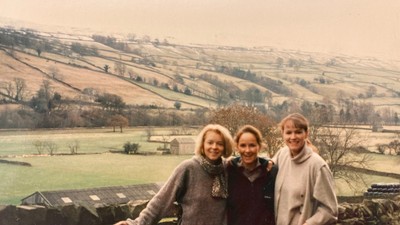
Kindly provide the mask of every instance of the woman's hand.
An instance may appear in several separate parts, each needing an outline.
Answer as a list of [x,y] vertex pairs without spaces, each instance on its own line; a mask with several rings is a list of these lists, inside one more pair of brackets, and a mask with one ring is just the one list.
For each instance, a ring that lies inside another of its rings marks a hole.
[[274,165],[272,161],[270,160],[269,159],[267,167],[267,171],[270,171],[271,170],[273,165]]
[[125,221],[121,221],[115,224],[113,225],[130,225]]

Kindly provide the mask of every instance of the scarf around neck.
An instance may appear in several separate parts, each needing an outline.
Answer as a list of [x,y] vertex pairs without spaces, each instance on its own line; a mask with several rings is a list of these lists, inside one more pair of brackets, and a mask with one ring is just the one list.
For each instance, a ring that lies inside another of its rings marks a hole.
[[225,169],[223,165],[222,160],[217,164],[215,165],[209,162],[204,156],[200,156],[200,161],[199,159],[200,164],[205,171],[213,177],[213,184],[211,192],[212,197],[214,197],[227,198],[228,196],[227,185],[225,175]]

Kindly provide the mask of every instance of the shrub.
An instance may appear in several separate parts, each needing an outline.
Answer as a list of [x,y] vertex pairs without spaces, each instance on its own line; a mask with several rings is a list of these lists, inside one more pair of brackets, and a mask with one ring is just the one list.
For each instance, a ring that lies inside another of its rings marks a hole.
[[137,154],[138,150],[139,150],[140,146],[138,143],[134,143],[126,142],[123,147],[124,148],[124,152],[127,154]]

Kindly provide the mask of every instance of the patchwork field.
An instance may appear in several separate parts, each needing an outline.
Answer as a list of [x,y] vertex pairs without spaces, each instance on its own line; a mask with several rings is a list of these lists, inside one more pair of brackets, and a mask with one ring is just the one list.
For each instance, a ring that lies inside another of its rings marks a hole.
[[[40,55],[33,46],[19,46],[11,49],[7,46],[0,46],[0,83],[12,83],[14,78],[23,78],[28,85],[25,90],[32,96],[37,92],[44,80],[49,80],[51,85],[64,97],[72,99],[89,95],[84,89],[94,89],[99,93],[110,93],[118,95],[129,105],[155,105],[174,109],[174,101],[182,101],[182,109],[205,108],[215,107],[221,90],[231,94],[232,100],[241,101],[245,98],[242,92],[229,93],[233,89],[244,92],[253,87],[272,96],[271,103],[276,104],[286,100],[306,101],[323,103],[327,101],[338,109],[342,108],[336,100],[339,93],[343,99],[370,103],[380,110],[387,108],[394,112],[400,113],[400,105],[398,99],[400,83],[399,77],[400,73],[399,62],[372,58],[364,58],[324,53],[295,51],[288,49],[278,49],[271,47],[262,47],[246,48],[230,46],[157,44],[151,42],[129,41],[121,37],[121,43],[127,44],[125,49],[105,45],[95,41],[94,36],[67,38],[63,37],[74,37],[74,34],[61,34],[55,35],[37,31],[43,41],[54,42],[51,52],[43,50]],[[88,54],[81,51],[87,48],[94,48],[97,54]],[[365,97],[365,93],[372,87],[375,91],[372,96]],[[72,44],[79,44],[80,50],[72,51]],[[261,78],[268,79],[269,84],[259,82]],[[185,94],[183,90],[190,90],[191,94]],[[251,73],[253,77],[246,76]]]

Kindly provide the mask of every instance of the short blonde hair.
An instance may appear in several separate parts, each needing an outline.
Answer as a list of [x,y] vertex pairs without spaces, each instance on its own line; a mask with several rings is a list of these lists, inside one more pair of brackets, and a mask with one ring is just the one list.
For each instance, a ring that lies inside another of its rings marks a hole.
[[205,156],[204,148],[204,144],[205,136],[207,132],[212,131],[217,133],[221,135],[224,143],[224,151],[222,155],[225,159],[226,158],[232,155],[233,151],[232,147],[233,145],[233,140],[231,135],[227,128],[224,127],[218,124],[207,124],[201,131],[197,137],[196,141],[195,150],[195,155],[200,155]]
[[308,132],[309,123],[307,119],[302,115],[299,113],[295,113],[291,114],[282,119],[280,123],[278,123],[282,133],[284,130],[284,126],[286,122],[291,121],[292,121],[295,127],[299,129],[303,129],[304,131]]

